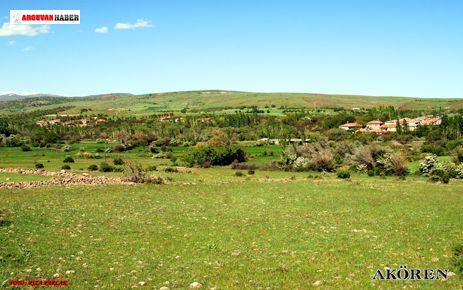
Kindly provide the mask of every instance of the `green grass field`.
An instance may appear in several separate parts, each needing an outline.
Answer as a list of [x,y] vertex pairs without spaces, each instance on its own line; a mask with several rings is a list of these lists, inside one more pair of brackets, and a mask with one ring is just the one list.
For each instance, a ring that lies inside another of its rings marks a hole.
[[[453,247],[463,243],[463,181],[452,179],[449,185],[427,183],[426,178],[412,175],[403,180],[355,175],[349,181],[337,179],[335,174],[301,173],[257,170],[255,174],[236,177],[230,167],[194,168],[175,173],[164,172],[162,168],[174,165],[169,159],[153,159],[141,147],[129,152],[105,154],[109,164],[115,156],[140,162],[145,166],[157,164],[158,170],[150,174],[173,178],[171,182],[162,185],[56,186],[17,190],[0,189],[0,210],[7,213],[0,230],[0,285],[5,286],[12,279],[58,278],[68,280],[72,289],[86,289],[104,286],[109,289],[127,289],[132,287],[184,289],[195,280],[209,289],[308,289],[316,282],[324,289],[351,289],[408,287],[430,289],[456,289],[463,285],[462,275],[453,268],[451,260]],[[51,148],[35,148],[30,152],[21,152],[19,148],[0,148],[0,167],[34,168],[34,161],[43,162],[47,170],[60,170],[65,156],[73,156],[76,163],[70,163],[73,172],[86,172],[87,165],[100,163],[106,159],[85,159],[77,157],[78,148],[84,148],[90,152],[110,145],[91,142],[73,144],[73,152],[64,152]],[[401,265],[416,268],[448,269],[458,274],[446,281],[388,282],[371,280],[376,269],[397,268]],[[250,156],[248,163],[263,164],[279,159],[280,146],[246,146],[245,150]],[[0,181],[35,181],[50,178],[45,176],[0,173]],[[182,156],[187,147],[173,147],[173,156]],[[93,174],[118,175],[122,173],[91,172]],[[274,152],[274,156],[265,156],[263,152]],[[412,172],[417,164],[411,163]]]
[[354,176],[351,181],[338,180],[332,174],[319,179],[308,179],[306,173],[269,172],[259,171],[253,176],[235,177],[232,170],[225,168],[193,169],[193,173],[172,173],[173,183],[164,185],[48,187],[23,190],[0,190],[1,207],[8,209],[11,225],[0,227],[0,284],[13,278],[52,277],[56,274],[69,281],[72,289],[86,289],[102,286],[112,289],[127,289],[145,281],[145,288],[158,289],[168,283],[171,289],[184,289],[195,280],[207,288],[233,289],[306,289],[317,281],[322,281],[322,288],[395,288],[407,285],[414,288],[455,289],[462,286],[461,274],[444,281],[392,282],[372,281],[374,272],[385,267],[398,268],[400,264],[415,268],[451,268],[452,247],[463,242],[463,194],[463,181],[453,181],[448,185],[426,183],[425,179],[412,177],[405,181]]

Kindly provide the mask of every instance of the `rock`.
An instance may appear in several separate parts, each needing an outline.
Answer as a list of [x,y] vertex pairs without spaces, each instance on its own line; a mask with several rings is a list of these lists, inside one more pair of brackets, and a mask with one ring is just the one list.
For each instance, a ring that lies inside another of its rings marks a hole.
[[160,290],[169,290],[169,287],[165,286],[164,286],[160,288],[158,289]]
[[318,280],[312,284],[313,286],[317,287],[322,285],[324,283],[320,280]]
[[202,287],[202,284],[198,282],[194,282],[190,284],[188,288],[191,289],[197,289]]

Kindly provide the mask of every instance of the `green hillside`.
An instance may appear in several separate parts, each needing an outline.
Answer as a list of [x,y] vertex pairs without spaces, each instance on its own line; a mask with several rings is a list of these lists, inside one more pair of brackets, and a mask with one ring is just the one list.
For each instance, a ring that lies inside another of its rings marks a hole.
[[146,115],[164,111],[176,111],[187,107],[190,111],[209,110],[220,110],[245,106],[262,106],[312,107],[367,108],[382,106],[393,106],[400,109],[454,109],[463,108],[463,99],[433,99],[384,96],[380,97],[353,95],[342,95],[295,93],[264,93],[225,91],[191,91],[162,93],[138,95],[122,94],[111,94],[81,97],[63,97],[31,98],[20,100],[0,102],[0,112],[3,113],[65,107],[63,113],[77,113],[84,109],[91,109],[93,113],[100,113],[112,115],[122,114],[139,115]]

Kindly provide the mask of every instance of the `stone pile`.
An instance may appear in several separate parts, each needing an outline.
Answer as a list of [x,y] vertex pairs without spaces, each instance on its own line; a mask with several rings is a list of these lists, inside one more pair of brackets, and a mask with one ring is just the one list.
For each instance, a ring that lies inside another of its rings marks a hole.
[[36,181],[12,182],[0,182],[0,188],[13,189],[18,189],[31,188],[43,186],[56,185],[98,185],[121,184],[134,184],[134,183],[125,181],[120,177],[94,176],[87,173],[78,174],[67,172],[63,170],[58,172],[47,171],[42,169],[33,169],[11,168],[0,168],[0,172],[23,174],[34,174],[47,176],[51,176],[52,178],[48,180]]

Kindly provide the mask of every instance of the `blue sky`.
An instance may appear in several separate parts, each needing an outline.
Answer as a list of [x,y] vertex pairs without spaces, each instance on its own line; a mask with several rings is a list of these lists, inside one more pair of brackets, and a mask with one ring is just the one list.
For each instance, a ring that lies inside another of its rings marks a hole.
[[[463,97],[463,1],[417,1],[323,0],[315,1],[213,0],[183,1],[178,0],[126,1],[29,1],[0,1],[0,92],[43,92],[74,96],[114,92],[142,93],[204,89],[220,89],[267,92],[306,92],[429,97]],[[32,26],[34,36],[12,35],[4,25],[8,20],[10,9],[81,9],[81,25],[51,25],[47,27]]]

